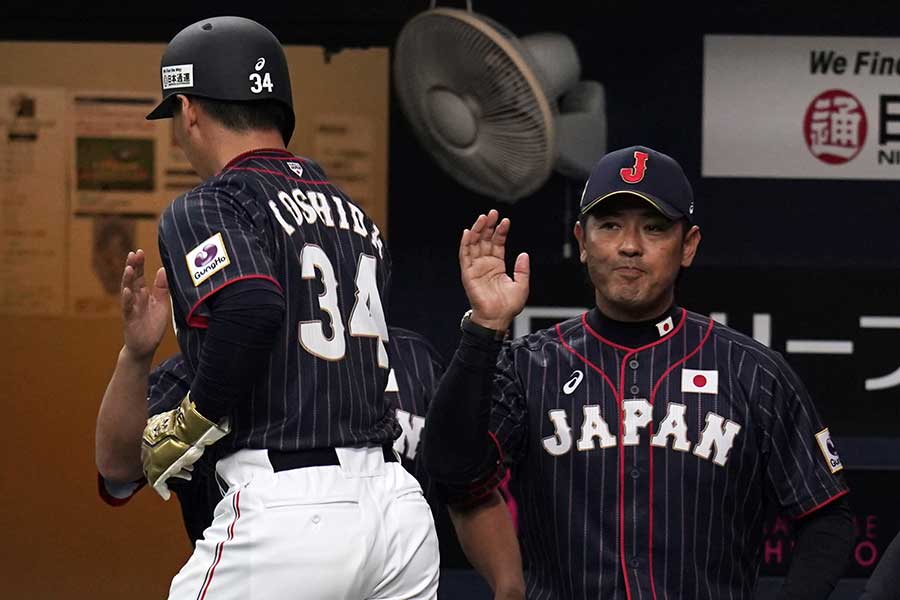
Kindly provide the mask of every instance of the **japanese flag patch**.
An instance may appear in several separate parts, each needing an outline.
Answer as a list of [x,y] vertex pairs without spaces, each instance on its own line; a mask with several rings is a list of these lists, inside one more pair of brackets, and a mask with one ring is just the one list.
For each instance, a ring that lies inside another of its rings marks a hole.
[[826,463],[833,474],[843,469],[843,466],[830,436],[830,431],[826,428],[815,435],[817,441]]
[[718,394],[718,370],[701,370],[683,369],[682,373],[681,388],[682,392]]
[[214,274],[229,265],[230,261],[221,233],[217,233],[201,243],[184,256],[195,287],[199,285]]
[[671,332],[674,328],[674,324],[671,316],[656,324],[660,337],[664,336]]

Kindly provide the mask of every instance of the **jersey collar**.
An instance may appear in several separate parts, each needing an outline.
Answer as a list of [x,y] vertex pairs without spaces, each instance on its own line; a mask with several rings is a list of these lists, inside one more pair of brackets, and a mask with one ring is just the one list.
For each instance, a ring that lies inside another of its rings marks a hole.
[[263,154],[270,155],[274,154],[280,156],[294,156],[291,152],[285,149],[277,148],[260,148],[247,151],[240,154],[231,159],[221,170],[224,171],[236,165],[236,164],[253,156]]
[[612,345],[627,349],[640,348],[656,342],[670,334],[678,327],[683,315],[683,310],[674,304],[660,315],[649,320],[637,322],[624,322],[615,320],[605,315],[596,307],[586,314],[586,323],[598,336]]

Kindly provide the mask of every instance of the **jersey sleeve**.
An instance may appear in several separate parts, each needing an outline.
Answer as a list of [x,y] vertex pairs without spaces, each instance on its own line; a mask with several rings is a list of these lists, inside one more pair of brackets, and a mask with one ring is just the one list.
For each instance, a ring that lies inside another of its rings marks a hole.
[[771,396],[759,404],[765,425],[763,449],[766,467],[766,478],[783,513],[795,518],[801,518],[849,491],[842,472],[843,467],[829,431],[823,422],[811,397],[800,379],[779,355],[778,368],[771,381]]
[[511,465],[520,460],[524,453],[526,431],[525,390],[517,373],[515,356],[519,341],[505,343],[500,350],[491,380],[491,400],[487,434],[489,438],[480,473],[474,480],[464,483],[439,482],[438,489],[442,501],[459,509],[479,504],[499,487],[504,480]]
[[152,416],[176,408],[190,390],[191,378],[188,373],[186,365],[180,354],[169,358],[162,362],[149,376],[147,401],[148,405],[148,414]]
[[481,478],[468,486],[464,494],[458,494],[450,499],[450,503],[460,506],[477,503],[492,493],[500,486],[507,476],[510,467],[521,460],[524,453],[527,425],[525,402],[525,390],[517,370],[515,356],[519,342],[507,343],[503,347],[498,357],[495,373],[493,378],[490,421],[488,433],[496,453],[496,461],[493,461],[494,467]]
[[202,186],[176,199],[164,213],[159,226],[160,252],[166,268],[171,294],[187,325],[193,327],[204,327],[209,317],[203,301],[224,286],[246,278],[263,278],[271,281],[281,288],[275,273],[270,237],[266,233],[266,222],[256,203],[246,192],[221,182],[217,185]]
[[516,344],[506,344],[498,357],[497,366],[493,384],[490,434],[494,439],[502,455],[501,460],[507,465],[519,462],[524,453],[527,426],[525,397],[526,390],[519,375],[516,363]]

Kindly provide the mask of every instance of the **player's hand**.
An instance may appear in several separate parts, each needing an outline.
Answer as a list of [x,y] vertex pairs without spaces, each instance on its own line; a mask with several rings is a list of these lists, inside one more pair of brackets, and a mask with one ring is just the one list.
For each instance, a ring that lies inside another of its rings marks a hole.
[[170,301],[166,275],[163,268],[158,269],[151,285],[146,285],[144,272],[145,260],[145,252],[139,249],[135,252],[129,252],[122,278],[120,299],[121,303],[125,347],[138,359],[151,358],[163,338],[170,318]]
[[515,263],[513,277],[507,274],[505,260],[505,245],[511,222],[505,217],[498,225],[499,213],[492,209],[487,215],[480,215],[471,228],[464,230],[460,244],[459,254],[462,282],[472,310],[471,320],[481,326],[502,331],[507,330],[513,319],[523,308],[528,297],[530,268],[528,255],[524,252],[518,256]]

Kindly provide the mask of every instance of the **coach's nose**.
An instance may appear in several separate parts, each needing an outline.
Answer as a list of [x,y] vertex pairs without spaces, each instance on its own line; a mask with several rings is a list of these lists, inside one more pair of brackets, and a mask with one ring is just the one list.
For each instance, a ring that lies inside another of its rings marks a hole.
[[622,227],[619,248],[619,253],[624,256],[630,257],[641,256],[643,252],[642,242],[639,227],[630,224]]

